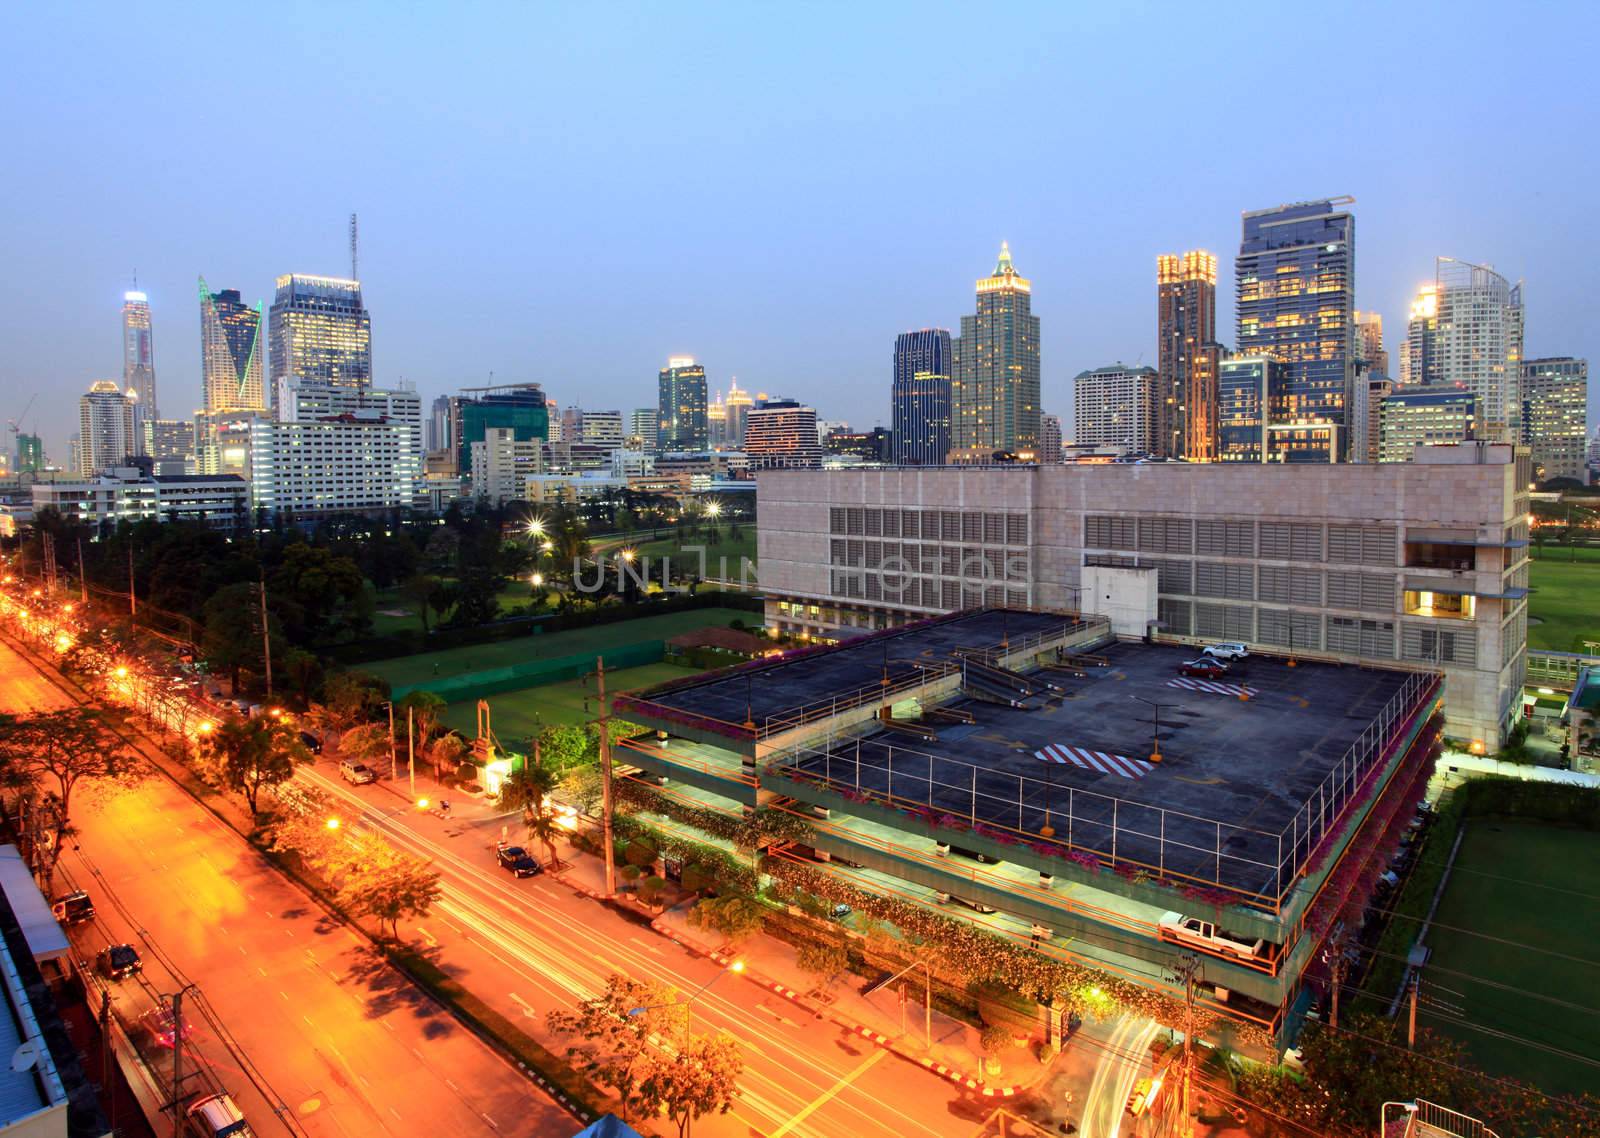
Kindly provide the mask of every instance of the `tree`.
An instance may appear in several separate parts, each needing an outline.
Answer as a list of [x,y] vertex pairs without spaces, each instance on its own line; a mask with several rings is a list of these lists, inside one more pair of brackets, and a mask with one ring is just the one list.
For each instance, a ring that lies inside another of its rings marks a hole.
[[281,562],[269,581],[269,595],[295,643],[333,642],[364,631],[371,621],[371,600],[364,575],[353,559],[335,554],[324,546],[312,546],[298,541],[284,548]]
[[993,1074],[999,1071],[999,1054],[1015,1043],[1015,1034],[1010,1028],[999,1025],[985,1026],[980,1035],[980,1046],[986,1057],[989,1073]]
[[45,808],[40,813],[46,820],[49,856],[44,868],[48,877],[60,857],[62,839],[71,831],[70,815],[73,793],[81,781],[125,776],[140,769],[141,763],[117,731],[123,717],[115,711],[78,707],[11,718],[0,725],[0,768],[10,772],[9,781],[22,780],[45,795]]
[[465,741],[457,734],[450,732],[438,738],[428,750],[428,757],[434,768],[435,777],[442,779],[444,770],[455,771],[469,749]]
[[340,730],[374,719],[389,697],[389,684],[379,677],[363,671],[353,670],[336,673],[328,678],[325,688],[325,704],[332,721]]
[[560,831],[549,809],[548,799],[556,787],[557,777],[549,767],[524,765],[503,781],[500,797],[501,805],[516,809],[521,809],[529,841],[540,841],[546,848],[549,865],[555,866],[557,862],[555,843]]
[[201,740],[201,754],[214,763],[220,780],[225,787],[243,794],[252,815],[257,814],[259,793],[264,787],[280,785],[292,778],[297,765],[312,762],[312,756],[301,742],[295,729],[282,721],[265,716],[245,718],[226,718]]
[[345,732],[339,740],[338,750],[341,757],[369,765],[389,756],[391,742],[387,721],[361,724]]
[[441,716],[448,703],[436,693],[419,689],[409,693],[396,702],[396,733],[400,733],[400,718],[410,711],[411,728],[414,739],[414,746],[419,753],[426,753],[429,741],[438,729]]
[[302,704],[309,703],[312,691],[321,680],[323,670],[320,658],[315,654],[300,648],[289,648],[283,654],[281,664],[282,674],[298,695]]
[[848,953],[842,945],[832,944],[809,944],[799,948],[795,962],[800,969],[818,978],[820,985],[825,988],[831,986],[836,977],[848,967],[849,961]]
[[617,1092],[625,1117],[638,1089],[641,1062],[652,1035],[676,1036],[685,1020],[685,1008],[676,1001],[674,990],[663,985],[640,981],[614,973],[607,980],[604,994],[580,1002],[577,1012],[551,1011],[545,1020],[550,1033],[572,1039],[565,1053],[580,1071]]
[[738,1044],[729,1034],[719,1033],[714,1036],[693,1036],[672,1054],[654,1053],[647,1057],[639,1082],[639,1103],[646,1113],[665,1112],[677,1127],[680,1138],[685,1138],[693,1120],[708,1114],[729,1112],[738,1093],[737,1080],[744,1066]]
[[597,746],[583,727],[571,724],[547,724],[541,731],[538,738],[538,749],[541,765],[558,773],[586,763],[591,758],[590,749]]
[[260,619],[259,588],[254,584],[242,582],[222,587],[205,602],[202,611],[204,629],[200,646],[205,660],[213,670],[228,672],[233,694],[238,695],[240,688],[240,674],[243,668],[261,671],[263,658]]
[[439,577],[429,574],[417,574],[407,579],[400,588],[402,592],[415,608],[421,622],[424,635],[429,632],[429,612],[436,609],[435,601],[443,598],[441,591],[443,583]]
[[732,944],[738,945],[763,929],[766,915],[765,906],[752,898],[739,895],[730,895],[725,897],[703,898],[689,913],[690,920],[696,927],[720,934]]
[[392,939],[398,939],[398,921],[404,917],[424,917],[441,894],[439,874],[430,864],[418,858],[390,851],[386,856],[377,857],[348,877],[339,895],[341,905],[356,914],[371,916],[379,922],[380,930],[387,921]]

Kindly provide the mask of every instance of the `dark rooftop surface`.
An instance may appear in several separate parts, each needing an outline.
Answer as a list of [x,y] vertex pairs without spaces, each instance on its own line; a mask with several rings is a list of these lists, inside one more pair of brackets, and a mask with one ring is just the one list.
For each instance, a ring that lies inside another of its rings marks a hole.
[[1061,615],[986,608],[899,629],[856,642],[796,655],[768,666],[714,675],[704,680],[638,693],[632,703],[652,704],[737,725],[750,717],[757,725],[880,684],[886,673],[892,686],[918,678],[931,666],[958,664],[952,653],[957,648],[983,649],[1037,634],[1062,630],[1074,622]]
[[[1179,666],[1199,653],[1192,647],[1118,643],[1099,650],[1109,663],[1077,679],[1058,670],[1041,673],[1063,688],[1016,708],[966,696],[943,706],[972,711],[976,725],[933,724],[939,739],[930,742],[882,728],[797,759],[798,770],[881,793],[1033,835],[1050,820],[1058,839],[1103,854],[1247,891],[1277,895],[1293,880],[1295,816],[1413,674],[1401,671],[1300,661],[1294,669],[1278,658],[1257,657],[1233,664],[1220,692],[1179,676]],[[1157,714],[1163,762],[1149,764]],[[1237,698],[1240,683],[1251,691],[1248,701]]]

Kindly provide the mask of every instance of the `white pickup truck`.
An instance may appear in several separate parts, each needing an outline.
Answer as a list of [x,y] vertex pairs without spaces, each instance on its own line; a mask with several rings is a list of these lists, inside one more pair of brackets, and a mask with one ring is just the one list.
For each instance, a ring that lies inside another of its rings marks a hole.
[[1192,945],[1218,953],[1240,957],[1261,958],[1265,944],[1262,939],[1248,940],[1222,929],[1213,922],[1168,911],[1159,921],[1159,931],[1161,939]]

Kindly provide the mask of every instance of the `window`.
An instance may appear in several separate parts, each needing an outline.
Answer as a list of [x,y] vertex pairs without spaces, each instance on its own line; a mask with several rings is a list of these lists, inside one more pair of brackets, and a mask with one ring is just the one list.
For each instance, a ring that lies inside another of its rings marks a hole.
[[1254,640],[1254,613],[1251,608],[1202,602],[1194,602],[1194,635],[1207,638],[1230,639],[1245,641]]
[[1161,598],[1158,602],[1158,618],[1167,634],[1179,636],[1192,636],[1192,601]]
[[1255,528],[1253,523],[1215,520],[1202,520],[1195,523],[1195,553],[1208,556],[1237,557],[1253,557],[1255,553]]
[[1404,595],[1404,611],[1406,615],[1438,618],[1471,620],[1475,618],[1476,597],[1454,595],[1425,590],[1405,590]]
[[1477,666],[1476,631],[1472,629],[1446,630],[1431,628],[1425,625],[1407,624],[1402,627],[1402,657],[1407,660],[1440,664],[1452,664]]
[[1026,515],[1020,514],[1008,514],[1006,518],[1006,539],[1008,544],[1019,545],[1026,545],[1028,541],[1028,519]]
[[1135,519],[1102,515],[1090,515],[1085,518],[1085,546],[1092,548],[1119,549],[1135,549],[1137,544]]

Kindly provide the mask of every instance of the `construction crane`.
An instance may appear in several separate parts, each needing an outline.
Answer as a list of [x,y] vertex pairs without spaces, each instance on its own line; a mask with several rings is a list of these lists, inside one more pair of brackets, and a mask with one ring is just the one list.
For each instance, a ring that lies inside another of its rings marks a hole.
[[29,399],[22,412],[13,419],[8,420],[8,428],[12,436],[13,444],[16,440],[16,436],[20,434],[21,424],[37,397],[35,392]]

